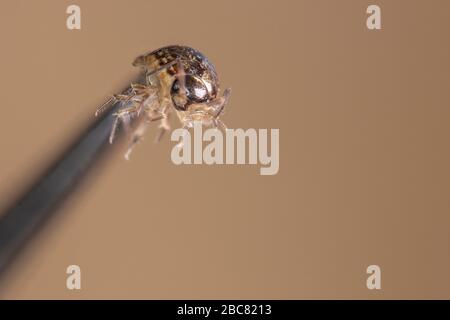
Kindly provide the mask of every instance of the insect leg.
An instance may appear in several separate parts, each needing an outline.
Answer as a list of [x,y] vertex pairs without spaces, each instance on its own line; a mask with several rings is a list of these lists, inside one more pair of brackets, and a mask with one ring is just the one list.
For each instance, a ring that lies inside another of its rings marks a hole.
[[231,94],[231,89],[227,88],[222,95],[222,96],[213,100],[208,103],[209,107],[212,108],[213,112],[213,118],[216,119],[222,114],[223,114],[225,107]]
[[193,127],[193,122],[190,120],[188,120],[186,119],[182,128],[183,129],[184,129],[183,135],[181,140],[176,146],[176,147],[181,149],[182,148],[184,144],[184,140],[188,134],[188,130]]
[[111,132],[109,139],[109,142],[112,143],[115,137],[115,136],[119,123],[122,123],[123,127],[124,127],[125,131],[129,132],[129,127],[130,121],[132,116],[138,114],[139,108],[140,107],[136,105],[132,105],[132,106],[118,110],[117,112],[113,114],[115,117],[112,127]]
[[155,143],[160,142],[165,133],[170,130],[170,128],[169,121],[168,121],[170,114],[168,113],[164,113],[166,114],[161,114],[160,123],[158,127],[159,129],[159,131],[155,138]]
[[142,121],[133,133],[129,144],[126,152],[124,156],[126,160],[129,160],[130,156],[131,153],[133,149],[142,139],[148,126],[148,122],[144,121]]
[[147,78],[166,69],[169,68],[174,65],[178,63],[178,61],[177,59],[163,65],[156,69],[146,73]]
[[96,109],[95,116],[97,116],[104,112],[107,108],[111,106],[118,101],[124,102],[128,101],[134,97],[136,95],[132,94],[129,95],[125,94],[114,94],[103,104],[98,108]]
[[221,130],[225,132],[227,128],[227,127],[220,119],[216,118],[215,117],[212,121],[214,126],[215,127],[220,129]]
[[127,133],[129,130],[129,126],[131,118],[131,115],[128,113],[119,113],[121,114],[116,114],[116,116],[113,123],[109,139],[109,143],[112,144],[114,140],[117,130],[119,123],[122,123],[123,128]]
[[147,87],[145,92],[144,97],[139,103],[139,105],[137,109],[137,115],[139,116],[143,110],[149,110],[154,108],[157,101],[158,96],[157,94],[157,90],[154,88]]
[[178,67],[177,73],[175,77],[178,81],[179,88],[179,92],[178,95],[180,96],[183,107],[187,103],[187,99],[186,80],[185,82],[186,74],[184,68],[182,65],[181,61],[178,61],[177,65]]
[[164,118],[164,115],[160,114],[155,114],[157,115],[151,115],[151,116],[149,115],[146,120],[148,123],[160,120]]
[[183,66],[180,59],[176,59],[164,65],[163,65],[155,70],[148,72],[147,72],[146,76],[147,78],[157,73],[167,69],[175,65],[177,66],[177,71],[175,75],[175,77],[178,81],[179,88],[179,92],[178,95],[180,100],[178,104],[183,106],[186,104],[187,100],[187,92],[185,84],[185,78],[186,74]]

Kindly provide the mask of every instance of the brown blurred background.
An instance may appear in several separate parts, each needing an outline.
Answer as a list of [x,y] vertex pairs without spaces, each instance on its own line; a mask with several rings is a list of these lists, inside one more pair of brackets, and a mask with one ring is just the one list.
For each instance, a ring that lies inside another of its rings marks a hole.
[[[1,109],[0,143],[1,151],[0,182],[0,205],[5,205],[13,194],[45,165],[93,116],[94,109],[110,94],[120,90],[136,72],[130,64],[136,55],[169,44],[186,44],[201,50],[216,65],[223,87],[232,86],[233,92],[224,120],[230,128],[280,128],[280,170],[277,176],[260,176],[258,166],[174,166],[170,160],[171,143],[167,137],[161,144],[153,144],[154,129],[147,133],[147,139],[137,147],[128,163],[119,151],[95,173],[23,253],[0,283],[0,298],[61,298],[65,299],[94,298],[182,299],[245,298],[450,298],[449,214],[450,210],[449,41],[450,1],[431,1],[235,1],[38,1],[4,1],[1,6],[0,33],[2,41],[0,65]],[[82,291],[66,290],[66,266],[77,263],[82,269]],[[66,30],[66,7],[72,3],[81,6],[82,30]],[[382,11],[382,31],[366,30],[367,5],[378,4]],[[375,263],[382,269],[382,290],[366,289],[366,268]]]

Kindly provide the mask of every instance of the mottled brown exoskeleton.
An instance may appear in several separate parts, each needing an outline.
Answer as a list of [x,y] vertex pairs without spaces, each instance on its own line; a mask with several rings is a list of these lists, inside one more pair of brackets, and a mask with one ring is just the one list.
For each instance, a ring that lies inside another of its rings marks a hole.
[[[223,130],[227,128],[219,118],[223,111],[231,92],[228,87],[221,95],[217,74],[214,67],[202,53],[190,47],[174,45],[161,48],[136,58],[132,65],[141,68],[145,74],[145,84],[131,84],[131,88],[127,94],[114,95],[114,99],[123,102],[122,108],[116,114],[110,137],[110,144],[113,141],[117,127],[121,122],[126,129],[131,118],[140,117],[141,120],[131,134],[131,141],[124,157],[128,159],[132,149],[142,138],[147,127],[151,122],[160,121],[159,130],[156,141],[160,140],[164,133],[170,129],[168,119],[172,112],[176,113],[184,129],[190,129],[195,121],[199,121],[204,125],[216,127]],[[95,114],[100,113],[105,107],[100,107]]]

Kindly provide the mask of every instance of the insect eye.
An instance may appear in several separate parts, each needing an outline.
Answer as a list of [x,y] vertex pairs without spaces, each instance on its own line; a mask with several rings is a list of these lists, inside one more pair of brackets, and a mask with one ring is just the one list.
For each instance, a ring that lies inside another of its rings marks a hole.
[[194,103],[198,103],[205,102],[208,98],[208,91],[205,85],[202,80],[194,76],[186,75],[185,80],[185,85],[187,100],[186,104],[184,106],[177,103],[181,99],[176,99],[179,95],[179,81],[175,80],[172,86],[171,93],[172,99],[174,103],[176,109],[182,111],[186,110],[186,107]]

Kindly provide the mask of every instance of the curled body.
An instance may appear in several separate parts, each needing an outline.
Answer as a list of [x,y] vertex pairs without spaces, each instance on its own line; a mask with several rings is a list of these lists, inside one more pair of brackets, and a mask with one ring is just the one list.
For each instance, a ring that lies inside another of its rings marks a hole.
[[[170,131],[169,118],[174,112],[180,121],[183,128],[190,129],[195,121],[200,121],[203,125],[217,127],[223,130],[227,128],[220,119],[231,92],[229,88],[221,94],[217,73],[212,63],[200,52],[190,47],[173,45],[161,48],[138,57],[133,61],[133,66],[141,68],[145,76],[145,84],[131,84],[131,89],[128,94],[114,95],[113,99],[121,101],[123,106],[115,115],[115,120],[111,131],[110,140],[112,144],[117,127],[121,123],[127,130],[131,118],[138,117],[142,119],[131,134],[130,143],[124,157],[128,159],[133,148],[142,138],[148,125],[153,122],[159,121],[159,132],[155,140],[160,141],[165,132]],[[96,114],[101,113],[102,107],[97,110]]]

